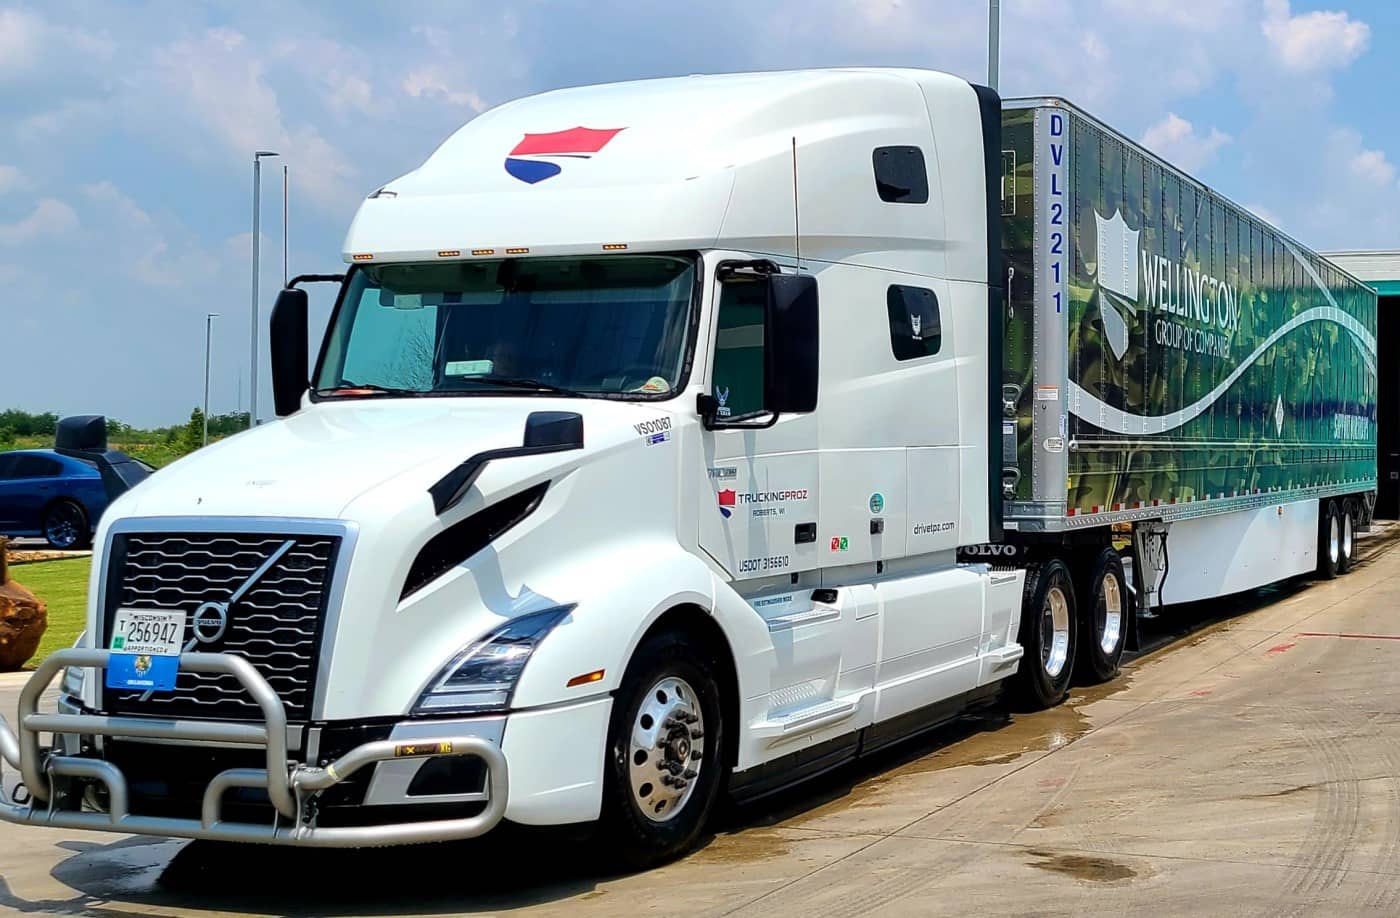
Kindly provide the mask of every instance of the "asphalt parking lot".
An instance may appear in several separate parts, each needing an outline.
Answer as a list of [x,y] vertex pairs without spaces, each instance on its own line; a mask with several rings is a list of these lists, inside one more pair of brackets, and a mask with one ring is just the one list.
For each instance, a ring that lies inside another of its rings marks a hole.
[[[989,915],[1400,915],[1400,552],[1389,532],[1363,541],[1364,559],[1351,574],[1335,581],[1293,584],[1194,611],[1199,627],[1140,654],[1113,684],[1077,692],[1058,710],[964,723],[759,806],[728,814],[701,850],[676,864],[645,874],[617,875],[607,868],[606,853],[565,836],[525,833],[431,848],[354,852],[300,852],[255,850],[0,825],[0,907],[15,912],[182,915],[247,914],[390,915],[429,914],[817,916],[970,914]],[[20,679],[0,676],[0,705],[13,712]]]

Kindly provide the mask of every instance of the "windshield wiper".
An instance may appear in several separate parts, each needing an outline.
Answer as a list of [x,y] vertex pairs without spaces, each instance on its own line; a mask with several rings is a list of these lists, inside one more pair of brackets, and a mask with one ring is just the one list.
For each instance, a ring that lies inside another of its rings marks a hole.
[[503,388],[530,390],[570,397],[588,397],[586,393],[576,390],[558,386],[528,377],[509,377],[488,375],[469,376],[470,381],[485,383]]
[[418,396],[422,394],[419,390],[387,387],[376,384],[360,384],[343,380],[339,386],[317,389],[314,394],[321,397],[330,396],[359,395],[397,395]]

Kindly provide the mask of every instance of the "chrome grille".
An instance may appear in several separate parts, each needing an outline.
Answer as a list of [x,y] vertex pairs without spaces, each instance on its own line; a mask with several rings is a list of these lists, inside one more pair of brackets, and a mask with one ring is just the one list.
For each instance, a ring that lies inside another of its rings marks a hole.
[[[116,608],[177,609],[186,612],[185,643],[192,641],[194,612],[205,602],[228,602],[254,574],[286,545],[285,550],[228,609],[228,627],[219,640],[194,646],[198,651],[234,653],[247,659],[277,692],[291,720],[307,720],[316,678],[322,622],[340,538],[276,533],[155,533],[118,535],[113,539],[106,594],[104,634],[110,634]],[[137,692],[106,690],[103,707],[110,712],[182,717],[261,720],[260,710],[232,675],[199,675],[181,672],[174,692],[143,695]]]

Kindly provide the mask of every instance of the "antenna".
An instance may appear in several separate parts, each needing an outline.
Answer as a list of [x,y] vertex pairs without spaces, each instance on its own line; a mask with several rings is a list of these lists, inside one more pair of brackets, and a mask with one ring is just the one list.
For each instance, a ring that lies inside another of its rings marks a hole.
[[798,196],[798,181],[797,148],[796,139],[793,135],[792,140],[793,201],[794,207],[794,238],[795,256],[797,263],[797,270],[800,274],[801,267],[800,254],[800,226]]

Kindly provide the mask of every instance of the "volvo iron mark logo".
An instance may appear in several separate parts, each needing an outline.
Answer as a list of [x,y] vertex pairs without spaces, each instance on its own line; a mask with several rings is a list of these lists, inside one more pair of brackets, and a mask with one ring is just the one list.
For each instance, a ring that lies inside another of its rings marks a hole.
[[222,638],[228,626],[228,609],[225,604],[216,602],[205,602],[196,609],[192,621],[193,638],[201,644],[213,644]]

